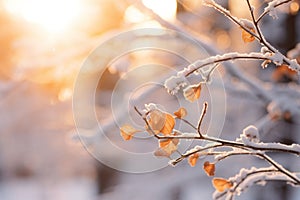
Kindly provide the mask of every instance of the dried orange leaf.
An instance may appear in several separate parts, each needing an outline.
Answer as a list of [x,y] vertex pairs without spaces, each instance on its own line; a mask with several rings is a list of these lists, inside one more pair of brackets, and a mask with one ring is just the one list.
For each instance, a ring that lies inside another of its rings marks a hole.
[[[174,138],[172,139],[163,139],[159,140],[159,147],[164,148],[166,146],[171,142],[175,144],[176,145],[180,144],[179,143],[179,139],[178,138]],[[175,136],[180,135],[179,133],[175,132],[169,136]]]
[[169,156],[174,152],[177,150],[177,146],[179,143],[179,139],[175,139],[177,138],[173,139],[169,139],[161,140],[159,142],[159,147],[161,148],[158,148],[162,150]]
[[[255,40],[255,37],[251,34],[243,29],[242,32],[242,38],[245,43],[252,42]],[[250,31],[254,33],[255,33],[255,30],[252,28],[250,28]]]
[[171,114],[163,112],[160,110],[154,110],[150,112],[148,122],[150,126],[155,133],[159,133],[160,132],[165,135],[167,135],[171,134],[175,125],[175,120],[173,116]]
[[188,159],[188,164],[189,162],[190,166],[194,167],[196,164],[199,157],[199,153],[195,153],[191,155],[190,155]]
[[167,113],[165,115],[164,125],[162,129],[159,131],[165,135],[167,135],[171,134],[175,125],[175,120],[173,116],[171,114]]
[[206,172],[208,176],[214,176],[215,172],[215,164],[211,163],[207,161],[206,161],[203,166],[204,171]]
[[136,133],[141,131],[134,128],[130,125],[123,125],[120,129],[120,134],[123,138],[124,140],[128,140],[132,139],[132,136]]
[[187,114],[187,112],[185,108],[182,107],[180,108],[175,112],[174,113],[175,116],[180,119],[185,117]]
[[233,186],[232,182],[229,181],[225,179],[221,178],[214,178],[212,181],[213,185],[218,192],[222,192],[227,189],[231,188]]
[[172,142],[170,142],[170,143],[162,149],[165,151],[170,155],[177,150],[177,144],[175,144]]
[[165,140],[160,140],[159,143],[159,147],[163,148],[167,146],[167,144],[168,146],[171,141],[172,143],[171,139],[167,139]]
[[178,142],[177,144],[172,142],[172,141],[167,140],[169,141],[166,141],[162,143],[160,141],[160,148],[157,149],[154,153],[155,156],[162,157],[168,157],[177,150],[177,146]]
[[160,157],[169,157],[170,155],[164,150],[160,148],[158,148],[154,153],[155,156]]
[[174,145],[178,145],[179,143],[179,139],[168,139],[164,140],[160,140],[159,143],[159,147],[163,148],[167,146],[168,144],[172,142]]
[[193,102],[198,99],[199,99],[201,92],[201,85],[199,84],[200,85],[196,85],[188,87],[184,90],[184,95],[185,99],[191,102]]
[[160,132],[161,129],[163,129],[165,123],[166,117],[166,113],[163,112],[159,110],[152,110],[149,115],[149,118],[148,122],[153,131],[157,132],[156,133]]

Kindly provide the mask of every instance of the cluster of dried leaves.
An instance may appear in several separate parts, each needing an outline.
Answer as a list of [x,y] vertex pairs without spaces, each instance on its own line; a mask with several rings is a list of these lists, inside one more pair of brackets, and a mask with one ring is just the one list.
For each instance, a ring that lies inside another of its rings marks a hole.
[[[185,108],[179,108],[173,115],[167,112],[165,112],[159,109],[154,109],[147,112],[145,118],[147,123],[145,129],[150,135],[160,136],[175,136],[180,134],[173,130],[176,122],[175,120],[176,118],[180,119],[187,115],[187,112]],[[159,148],[153,153],[157,156],[168,157],[178,149],[179,139],[159,139]],[[128,140],[132,139],[133,135],[140,132],[143,132],[143,130],[138,130],[131,126],[127,124],[120,128],[120,133],[124,140]]]
[[[140,133],[145,131],[152,135],[156,136],[158,139],[158,149],[154,151],[154,155],[158,157],[165,157],[170,158],[171,154],[177,151],[180,141],[177,137],[173,138],[173,136],[179,136],[182,134],[174,129],[176,123],[176,119],[183,119],[187,114],[187,110],[182,107],[176,111],[172,114],[166,112],[159,109],[154,109],[146,112],[145,117],[146,123],[145,130],[139,130],[128,124],[124,125],[120,128],[120,133],[124,140],[131,140],[136,133]],[[212,182],[217,191],[222,192],[227,189],[233,186],[231,182],[225,179],[221,178],[213,178]],[[215,176],[215,163],[210,163],[209,161],[205,161],[203,165],[203,169],[208,176]],[[188,162],[190,166],[195,167],[200,155],[201,154],[197,152],[192,154],[188,158]],[[193,99],[196,95],[198,99],[200,96],[199,89],[193,89],[194,93],[192,95],[191,91],[189,97],[193,96]],[[170,139],[159,139],[170,136]]]
[[[136,109],[139,114],[145,121],[145,130],[139,130],[127,124],[120,128],[120,133],[124,140],[131,140],[135,134],[146,131],[158,139],[158,149],[155,150],[154,155],[160,157],[166,157],[171,159],[171,155],[175,152],[179,153],[181,157],[177,159],[176,163],[186,158],[190,166],[195,167],[201,155],[198,151],[193,151],[186,156],[188,154],[183,155],[178,151],[178,147],[182,133],[174,129],[177,120],[183,120],[187,113],[186,108],[180,108],[172,114],[156,108],[148,110],[146,109],[145,113],[142,113]],[[241,21],[231,15],[229,11],[215,3],[213,0],[205,0],[206,4],[213,7],[242,28],[241,36],[243,41],[247,43],[253,42],[257,39],[261,44],[271,52],[276,53],[272,46],[266,41],[261,32],[258,23],[270,10],[265,10],[258,19],[255,18],[250,1],[246,1],[249,7],[252,19],[252,21],[243,20]],[[281,63],[277,64],[275,63],[278,67],[273,74],[273,80],[278,81],[285,78],[295,80],[298,78],[296,72],[291,70],[288,65],[289,63],[286,57],[283,59],[287,64]],[[187,86],[183,91],[183,95],[187,101],[193,102],[199,99],[201,94],[201,87],[202,81],[199,84]],[[218,193],[222,193],[231,188],[234,188],[235,181],[231,181],[223,178],[213,178],[212,183]],[[209,176],[214,176],[215,174],[216,167],[214,162],[205,161],[203,164],[203,171]],[[283,169],[271,160],[267,157],[257,152],[257,156],[263,157],[265,159],[281,172],[287,176],[292,177],[291,173]],[[200,121],[197,128],[194,127],[198,132],[200,136],[196,139],[208,139],[201,134],[200,129],[201,122],[206,110],[203,115],[200,117]],[[258,138],[254,135],[245,135],[250,142],[257,142]],[[290,1],[274,1],[274,8]],[[239,143],[232,142],[228,142],[228,146],[233,143],[233,146]],[[265,63],[266,65],[272,61],[266,59]],[[220,140],[219,143],[222,145],[224,140]],[[246,144],[245,152],[249,148]],[[291,116],[287,114],[286,118],[290,118]],[[298,179],[296,179],[297,183],[299,183]]]

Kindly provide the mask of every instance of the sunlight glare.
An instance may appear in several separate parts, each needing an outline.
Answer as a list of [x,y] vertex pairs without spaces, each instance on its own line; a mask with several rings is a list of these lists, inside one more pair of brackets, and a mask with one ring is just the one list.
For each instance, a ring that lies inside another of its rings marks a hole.
[[299,11],[299,9],[300,7],[298,2],[292,2],[290,5],[290,12],[292,15],[296,15]]
[[175,0],[144,0],[142,1],[144,5],[152,10],[157,14],[163,18],[163,19],[172,21],[173,20],[176,18],[177,5],[177,1]]
[[139,23],[144,21],[145,19],[146,21],[146,16],[139,10],[133,5],[129,6],[126,10],[124,15],[124,19],[126,22],[135,23]]
[[4,0],[4,5],[9,12],[15,15],[23,18],[27,21],[31,23],[37,24],[45,29],[50,32],[60,32],[66,30],[75,21],[75,18],[79,16],[82,10],[82,4],[83,4],[82,0]]
[[70,100],[73,94],[73,93],[72,89],[68,88],[65,88],[63,89],[59,92],[58,97],[59,101],[63,102],[64,101]]

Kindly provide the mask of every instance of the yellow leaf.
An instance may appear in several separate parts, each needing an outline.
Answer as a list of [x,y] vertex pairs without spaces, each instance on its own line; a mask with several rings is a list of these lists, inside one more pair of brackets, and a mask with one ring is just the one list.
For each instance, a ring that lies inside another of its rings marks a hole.
[[208,176],[214,176],[215,172],[215,164],[211,163],[207,161],[206,161],[203,166],[204,171],[206,172]]
[[199,153],[195,153],[191,155],[190,155],[188,159],[188,164],[189,162],[190,166],[194,167],[196,164],[199,157]]
[[[245,43],[249,42],[253,42],[255,39],[255,37],[251,34],[243,29],[242,32],[242,38]],[[254,33],[255,33],[255,30],[252,28],[250,28],[250,31]]]
[[214,178],[212,181],[213,185],[218,192],[222,192],[227,189],[231,188],[233,186],[232,182],[229,181],[225,179],[221,178]]
[[199,84],[200,85],[196,85],[188,87],[184,90],[184,95],[185,99],[191,102],[193,102],[198,99],[199,99],[201,92],[201,85]]
[[187,112],[185,108],[182,107],[180,108],[175,112],[174,113],[175,116],[180,119],[185,117],[187,114]]
[[140,132],[140,130],[137,130],[130,125],[123,125],[120,129],[120,134],[123,138],[124,140],[128,140],[132,139],[133,135],[138,132]]

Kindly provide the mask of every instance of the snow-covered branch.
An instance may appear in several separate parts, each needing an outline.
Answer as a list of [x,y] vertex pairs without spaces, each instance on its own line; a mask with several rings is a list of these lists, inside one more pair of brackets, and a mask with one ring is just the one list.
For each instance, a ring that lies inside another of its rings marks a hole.
[[267,7],[265,7],[264,12],[260,15],[256,21],[257,22],[259,22],[264,16],[268,14],[274,18],[278,18],[277,17],[275,9],[277,7],[292,1],[293,0],[274,0],[270,2],[269,2]]
[[[249,20],[240,19],[234,16],[226,9],[214,1],[212,0],[207,0],[209,1],[204,1],[206,5],[214,8],[228,18],[245,31],[251,36],[259,41],[263,47],[266,47],[270,52],[274,53],[277,58],[281,57],[280,58],[280,62],[275,63],[276,65],[280,65],[284,63],[283,62],[287,64],[289,68],[300,73],[300,66],[295,59],[291,60],[284,55],[280,52],[265,39],[259,28],[258,24],[258,20],[255,20],[255,18],[253,14],[253,8],[247,0],[251,14],[252,18],[252,22],[247,21]],[[266,13],[275,13],[274,8],[290,1],[278,0],[273,0],[273,1],[269,3],[265,10]],[[254,28],[258,31],[259,36],[255,33]]]
[[[138,115],[143,119],[145,126],[143,132],[147,132],[158,140],[158,149],[154,151],[154,155],[158,157],[165,157],[170,159],[169,163],[174,166],[186,159],[191,166],[195,166],[199,157],[210,156],[214,158],[213,162],[205,161],[203,168],[209,176],[214,176],[215,167],[220,161],[231,158],[234,156],[253,156],[264,161],[270,167],[262,168],[241,169],[239,174],[228,179],[218,178],[213,178],[213,184],[216,189],[214,196],[217,199],[223,198],[232,199],[251,186],[255,184],[261,184],[267,181],[283,181],[296,186],[300,185],[300,179],[296,172],[292,172],[276,161],[270,156],[272,152],[295,155],[296,158],[300,156],[300,145],[295,143],[290,145],[276,142],[262,142],[258,128],[251,125],[246,127],[236,140],[228,140],[217,137],[211,137],[201,130],[202,123],[207,110],[207,103],[204,104],[202,112],[196,125],[192,123],[184,118],[187,114],[186,108],[181,108],[173,114],[159,108],[154,104],[151,103],[146,105],[143,111],[135,106],[134,108]],[[236,77],[248,86],[256,96],[264,102],[264,107],[268,113],[264,116],[265,121],[259,126],[264,126],[268,121],[296,117],[300,114],[299,102],[288,100],[286,96],[282,94],[276,95],[270,90],[271,87],[264,87],[264,82],[259,81],[245,73],[240,71],[232,62],[239,60],[263,60],[262,65],[264,69],[269,63],[273,63],[277,66],[287,65],[291,69],[300,73],[300,67],[296,59],[288,57],[279,51],[267,41],[260,29],[259,23],[266,14],[274,14],[274,9],[279,6],[291,1],[288,0],[276,0],[269,2],[263,13],[257,19],[254,13],[254,9],[249,0],[245,0],[248,6],[251,19],[241,19],[232,15],[231,12],[220,5],[213,0],[204,0],[205,5],[212,7],[229,19],[235,24],[242,28],[242,39],[246,42],[251,42],[257,40],[261,46],[260,52],[239,53],[235,52],[230,52],[221,54],[213,47],[184,29],[182,25],[170,23],[162,18],[151,10],[141,4],[139,7],[162,25],[168,28],[187,34],[196,41],[207,49],[213,56],[204,59],[198,60],[166,79],[164,86],[170,94],[174,95],[180,91],[188,101],[193,102],[200,98],[201,94],[201,85],[210,83],[212,74],[217,67],[222,66],[226,69],[229,74]],[[182,140],[191,140],[204,141],[206,145],[200,146],[198,145],[182,153],[177,149]],[[140,131],[128,125],[124,125],[121,129],[121,135],[125,140],[129,140]],[[174,128],[177,121],[182,121],[194,130],[188,133]],[[195,84],[191,85],[188,80],[192,75],[200,80]]]

